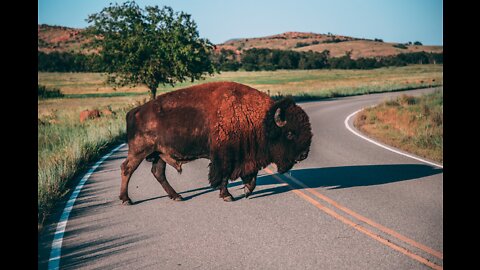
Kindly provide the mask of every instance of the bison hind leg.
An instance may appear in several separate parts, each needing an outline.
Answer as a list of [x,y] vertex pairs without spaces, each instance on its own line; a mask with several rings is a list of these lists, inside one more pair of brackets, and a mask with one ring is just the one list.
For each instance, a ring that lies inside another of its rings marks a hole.
[[166,178],[165,174],[166,164],[163,160],[157,159],[152,165],[152,169],[151,171],[157,180],[161,185],[164,189],[168,195],[168,197],[176,201],[181,201],[183,200],[182,196],[177,193],[171,186]]
[[177,171],[180,175],[182,171],[181,165],[182,167],[182,163],[176,160],[172,157],[170,155],[162,154],[161,153],[160,157],[162,160],[177,170]]
[[169,155],[165,154],[161,154],[160,152],[156,151],[148,155],[145,159],[149,162],[156,163],[161,159],[166,163],[173,167],[177,170],[177,172],[181,174],[182,170],[181,165],[182,167],[182,163],[177,161],[174,159]]

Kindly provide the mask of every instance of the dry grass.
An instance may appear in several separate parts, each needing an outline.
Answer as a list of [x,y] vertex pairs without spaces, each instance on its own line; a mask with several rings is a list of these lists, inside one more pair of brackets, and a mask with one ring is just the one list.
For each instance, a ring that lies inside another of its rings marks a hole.
[[443,90],[434,93],[417,97],[403,95],[394,100],[388,100],[373,108],[366,109],[357,115],[354,124],[357,128],[369,136],[385,143],[426,158],[439,162],[443,162]]
[[136,104],[142,103],[148,98],[146,94],[145,96],[131,97],[103,97],[87,99],[80,98],[58,99],[38,100],[38,115],[40,119],[55,112],[58,119],[64,119],[69,121],[78,118],[80,111],[90,109],[105,109],[109,106],[113,111],[117,111],[129,106],[133,106]]
[[402,49],[393,47],[394,43],[375,42],[373,41],[355,40],[357,41],[349,41],[337,43],[330,43],[314,45],[293,49],[297,51],[308,51],[310,50],[320,52],[325,50],[329,50],[332,57],[339,57],[344,56],[346,51],[352,50],[351,59],[357,59],[361,57],[367,58],[376,57],[391,56],[403,53],[421,52],[422,51],[438,53],[443,53],[443,46],[420,46],[412,45],[407,47],[407,49]]
[[73,73],[51,72],[38,72],[38,83],[53,88],[58,88],[65,94],[76,94],[99,93],[137,92],[138,93],[147,92],[148,88],[144,86],[140,86],[133,88],[128,87],[114,88],[105,84],[106,75],[101,73]]
[[[242,71],[234,72],[226,72],[192,83],[181,83],[174,87],[169,86],[159,87],[158,92],[164,92],[202,83],[216,81],[233,81],[245,84],[265,92],[269,92],[273,95],[281,94],[302,95],[306,94],[324,96],[335,95],[335,93],[346,94],[350,92],[373,92],[441,85],[443,84],[443,65],[413,65],[402,67],[392,67],[369,70],[286,70],[251,72]],[[93,93],[131,93],[146,94],[149,90],[143,86],[128,88],[115,89],[104,84],[106,74],[96,73],[56,73],[38,72],[38,84],[60,89],[65,95],[77,95]]]

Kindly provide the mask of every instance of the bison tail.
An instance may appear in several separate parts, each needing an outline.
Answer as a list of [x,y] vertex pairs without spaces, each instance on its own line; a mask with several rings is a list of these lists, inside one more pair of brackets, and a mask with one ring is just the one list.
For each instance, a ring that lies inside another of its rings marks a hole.
[[136,127],[135,114],[139,111],[139,107],[136,107],[128,112],[126,115],[126,128],[127,142],[128,142],[134,138],[135,134]]

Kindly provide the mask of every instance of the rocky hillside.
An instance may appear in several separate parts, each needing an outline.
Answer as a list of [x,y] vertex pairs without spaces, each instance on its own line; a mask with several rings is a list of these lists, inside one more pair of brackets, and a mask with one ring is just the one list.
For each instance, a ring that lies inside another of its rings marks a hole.
[[217,50],[225,49],[234,51],[239,55],[245,50],[253,48],[264,48],[299,51],[312,51],[321,52],[325,50],[329,50],[332,57],[344,56],[347,51],[351,51],[351,58],[356,59],[362,57],[373,57],[395,55],[402,53],[417,52],[422,51],[439,53],[443,52],[443,46],[429,46],[406,44],[394,43],[387,43],[379,39],[371,40],[331,34],[322,34],[298,32],[286,32],[286,33],[270,36],[254,38],[233,39],[221,44],[217,44]]
[[[356,59],[362,57],[373,57],[395,55],[402,53],[417,52],[422,51],[439,53],[443,52],[443,46],[426,46],[409,44],[391,43],[384,42],[378,39],[372,40],[330,34],[324,34],[297,32],[285,32],[287,33],[263,37],[251,38],[233,39],[221,44],[216,45],[217,52],[222,49],[231,50],[237,54],[241,54],[246,50],[253,48],[265,48],[285,50],[304,51],[310,50],[320,52],[326,50],[330,50],[330,56],[334,57],[343,56],[347,51],[351,51],[351,58]],[[47,53],[55,51],[64,52],[78,52],[87,53],[81,46],[89,40],[82,35],[83,29],[78,29],[59,26],[52,26],[43,24],[38,26],[38,50]]]
[[43,52],[48,53],[56,51],[61,52],[86,52],[80,47],[85,43],[89,41],[82,35],[83,29],[79,29],[60,26],[52,26],[44,24],[38,24],[38,50]]

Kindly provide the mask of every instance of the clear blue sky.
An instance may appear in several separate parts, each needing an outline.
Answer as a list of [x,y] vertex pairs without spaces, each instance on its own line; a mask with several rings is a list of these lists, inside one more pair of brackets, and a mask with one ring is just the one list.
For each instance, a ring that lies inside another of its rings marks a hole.
[[[361,38],[380,38],[387,42],[398,42],[419,41],[426,45],[443,45],[443,0],[289,0],[242,0],[238,1],[224,0],[161,0],[135,1],[142,7],[147,5],[170,6],[176,11],[183,11],[190,14],[196,23],[201,37],[207,38],[215,44],[221,43],[231,38],[258,37],[292,31],[339,34]],[[110,3],[120,3],[125,1],[83,0],[38,0],[38,23],[80,28],[88,26],[85,20],[90,14],[99,12]]]

